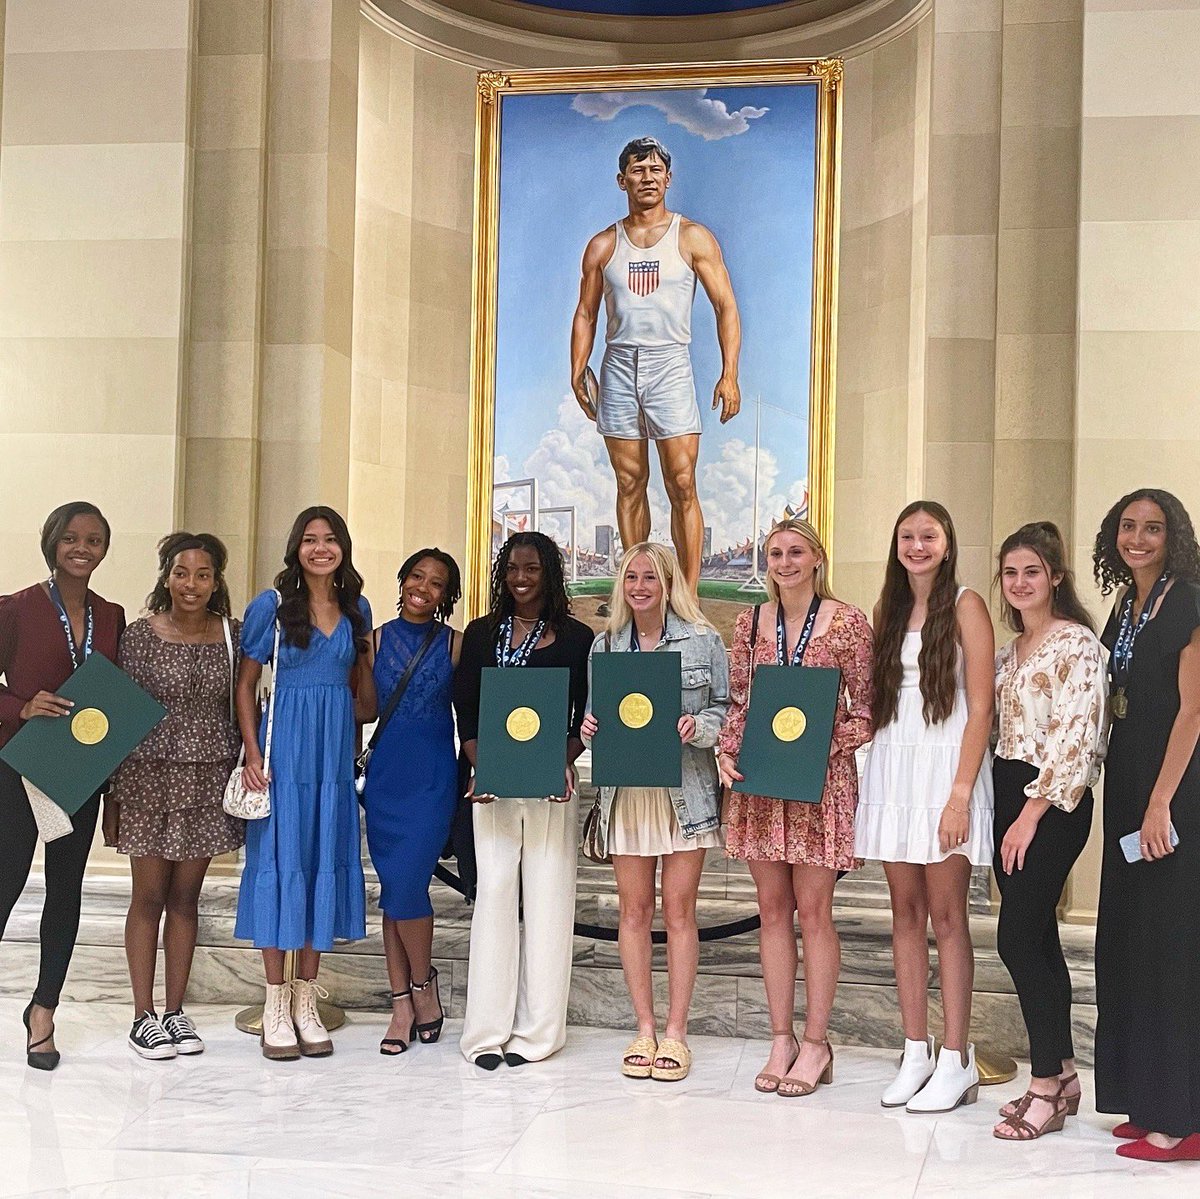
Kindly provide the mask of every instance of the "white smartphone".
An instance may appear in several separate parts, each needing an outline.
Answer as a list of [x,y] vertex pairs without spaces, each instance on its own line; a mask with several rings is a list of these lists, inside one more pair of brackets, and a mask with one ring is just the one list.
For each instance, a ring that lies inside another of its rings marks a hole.
[[[1119,844],[1127,861],[1131,863],[1143,860],[1141,852],[1140,839],[1140,829],[1120,838]],[[1173,848],[1179,844],[1179,837],[1172,822],[1169,829],[1169,835],[1170,843]]]

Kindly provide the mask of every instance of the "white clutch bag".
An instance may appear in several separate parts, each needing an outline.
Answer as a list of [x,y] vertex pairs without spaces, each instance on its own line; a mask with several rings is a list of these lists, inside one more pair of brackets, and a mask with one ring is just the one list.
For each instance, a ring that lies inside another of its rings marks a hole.
[[[244,743],[239,753],[237,766],[233,770],[225,788],[222,804],[224,811],[229,815],[246,821],[264,819],[270,815],[271,808],[269,787],[262,791],[250,790],[244,782],[244,765],[245,751]],[[273,676],[268,705],[268,711],[263,773],[269,777],[276,685],[276,680]],[[280,627],[278,617],[275,622],[274,647],[272,660],[274,677],[278,672]],[[226,621],[226,636],[231,666],[231,679],[233,671],[233,652],[228,626]],[[233,707],[231,682],[231,713]]]

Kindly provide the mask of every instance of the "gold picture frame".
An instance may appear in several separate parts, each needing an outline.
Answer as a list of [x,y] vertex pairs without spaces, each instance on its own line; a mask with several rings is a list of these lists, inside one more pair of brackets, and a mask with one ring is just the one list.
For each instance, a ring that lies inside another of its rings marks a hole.
[[828,545],[832,536],[835,372],[840,149],[843,64],[840,58],[733,64],[695,64],[482,72],[478,75],[475,162],[476,198],[473,231],[473,276],[467,541],[464,586],[467,620],[486,612],[492,554],[499,243],[500,232],[501,110],[508,95],[682,89],[781,84],[810,84],[817,88],[809,405],[808,488],[809,518]]

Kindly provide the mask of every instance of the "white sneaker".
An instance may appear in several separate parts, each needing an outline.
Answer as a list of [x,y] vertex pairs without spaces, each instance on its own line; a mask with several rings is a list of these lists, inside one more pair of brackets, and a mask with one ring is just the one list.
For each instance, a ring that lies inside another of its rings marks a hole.
[[263,1009],[261,1043],[263,1056],[272,1060],[295,1060],[301,1055],[291,1014],[291,988],[288,983],[278,984],[266,984],[266,995]]
[[153,1060],[163,1060],[175,1058],[177,1050],[170,1036],[155,1013],[147,1011],[133,1024],[128,1040],[130,1047],[142,1058]]
[[900,1069],[892,1083],[885,1090],[881,1098],[881,1105],[886,1108],[904,1107],[923,1088],[935,1071],[934,1043],[933,1036],[923,1040],[906,1039]]
[[317,998],[327,999],[329,993],[313,980],[295,979],[292,984],[292,999],[291,1012],[301,1055],[314,1057],[327,1056],[333,1053],[333,1045],[328,1031],[321,1020],[317,1004]]
[[975,1047],[973,1043],[967,1046],[967,1065],[963,1066],[960,1051],[942,1047],[939,1053],[936,1068],[928,1082],[906,1105],[906,1110],[911,1113],[940,1113],[952,1111],[959,1106],[976,1102],[979,1088],[979,1077],[975,1060]]

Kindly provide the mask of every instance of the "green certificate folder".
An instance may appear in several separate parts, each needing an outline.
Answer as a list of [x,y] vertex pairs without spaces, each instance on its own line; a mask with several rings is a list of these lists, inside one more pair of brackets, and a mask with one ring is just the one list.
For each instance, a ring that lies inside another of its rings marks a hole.
[[678,727],[681,711],[681,655],[676,652],[607,652],[592,656],[592,710],[599,725],[592,747],[592,782],[598,786],[629,787],[680,787],[682,779],[682,755]]
[[566,667],[489,667],[482,670],[475,793],[495,795],[499,798],[543,798],[564,793],[570,673]]
[[102,654],[93,653],[56,692],[75,703],[71,713],[60,717],[38,717],[26,722],[0,752],[0,758],[45,793],[71,816],[92,796],[145,737],[166,716],[167,711]]
[[738,767],[745,779],[732,785],[734,791],[791,801],[820,804],[826,779],[835,712],[840,697],[841,671],[831,668],[770,665],[755,669]]

